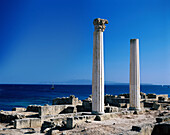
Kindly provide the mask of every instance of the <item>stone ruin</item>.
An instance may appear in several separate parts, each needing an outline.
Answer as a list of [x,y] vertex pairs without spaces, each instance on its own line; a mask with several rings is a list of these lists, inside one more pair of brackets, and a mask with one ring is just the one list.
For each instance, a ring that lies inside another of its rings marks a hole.
[[[30,105],[26,108],[13,108],[12,111],[1,111],[0,114],[0,122],[3,123],[9,123],[9,125],[14,125],[12,126],[16,129],[29,128],[34,128],[41,127],[40,133],[52,134],[55,130],[55,132],[62,130],[75,128],[77,124],[80,124],[86,122],[95,121],[99,121],[111,119],[116,117],[120,114],[134,113],[134,111],[128,111],[129,105],[129,94],[121,94],[119,95],[105,95],[105,103],[104,110],[105,114],[101,115],[99,115],[91,114],[92,108],[92,100],[91,96],[84,100],[79,100],[74,96],[67,97],[63,98],[57,98],[53,100],[53,104],[59,104],[57,105],[47,105],[43,106],[37,105]],[[170,110],[170,100],[167,95],[146,94],[141,92],[141,104],[142,110],[146,109],[155,110]],[[158,123],[170,121],[170,116],[165,116],[161,117],[155,119]],[[136,130],[135,126],[132,130]],[[161,126],[159,127],[157,128],[161,128]],[[156,130],[158,129],[153,129]]]

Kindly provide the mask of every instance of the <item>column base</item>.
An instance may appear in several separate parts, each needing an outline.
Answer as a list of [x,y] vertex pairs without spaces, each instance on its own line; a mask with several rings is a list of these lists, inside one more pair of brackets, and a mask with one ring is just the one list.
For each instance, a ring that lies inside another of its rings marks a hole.
[[92,111],[92,114],[97,115],[103,115],[105,113],[103,112]]
[[140,111],[141,109],[141,108],[129,107],[129,110],[133,110]]

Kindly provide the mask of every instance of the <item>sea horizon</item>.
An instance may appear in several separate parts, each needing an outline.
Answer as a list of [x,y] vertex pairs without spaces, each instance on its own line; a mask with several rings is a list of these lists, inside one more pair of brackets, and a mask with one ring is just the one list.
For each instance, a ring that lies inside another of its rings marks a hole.
[[[92,94],[92,85],[88,84],[87,85],[81,84],[83,85],[77,84],[75,85],[71,84],[67,85],[61,84],[53,84],[55,85],[49,84],[0,84],[0,110],[10,110],[14,107],[26,107],[33,104],[42,105],[47,104],[51,105],[52,104],[52,100],[58,97],[69,97],[70,95],[74,95],[80,99],[80,100],[84,100],[85,99],[90,95]],[[141,92],[143,92],[147,94],[149,93],[162,94],[168,94],[169,98],[170,96],[170,89],[169,85],[145,85],[141,84]],[[105,95],[108,94],[113,95],[117,95],[125,93],[129,93],[129,85],[117,85],[105,84]],[[54,89],[50,89],[53,87],[54,85]]]

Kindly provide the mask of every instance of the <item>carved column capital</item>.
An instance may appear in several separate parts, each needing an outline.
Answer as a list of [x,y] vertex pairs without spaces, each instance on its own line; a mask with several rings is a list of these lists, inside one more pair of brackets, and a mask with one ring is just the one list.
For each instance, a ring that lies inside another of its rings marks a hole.
[[105,24],[108,24],[108,20],[99,18],[95,18],[97,19],[94,19],[93,23],[96,31],[100,31],[104,32],[105,28],[106,28]]

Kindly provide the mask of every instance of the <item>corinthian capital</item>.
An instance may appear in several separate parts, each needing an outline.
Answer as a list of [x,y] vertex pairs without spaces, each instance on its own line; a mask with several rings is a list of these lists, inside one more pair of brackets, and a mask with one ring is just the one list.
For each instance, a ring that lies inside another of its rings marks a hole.
[[108,24],[108,20],[99,18],[95,18],[97,19],[94,19],[93,23],[96,31],[100,31],[100,29],[103,33],[106,27],[105,24]]

